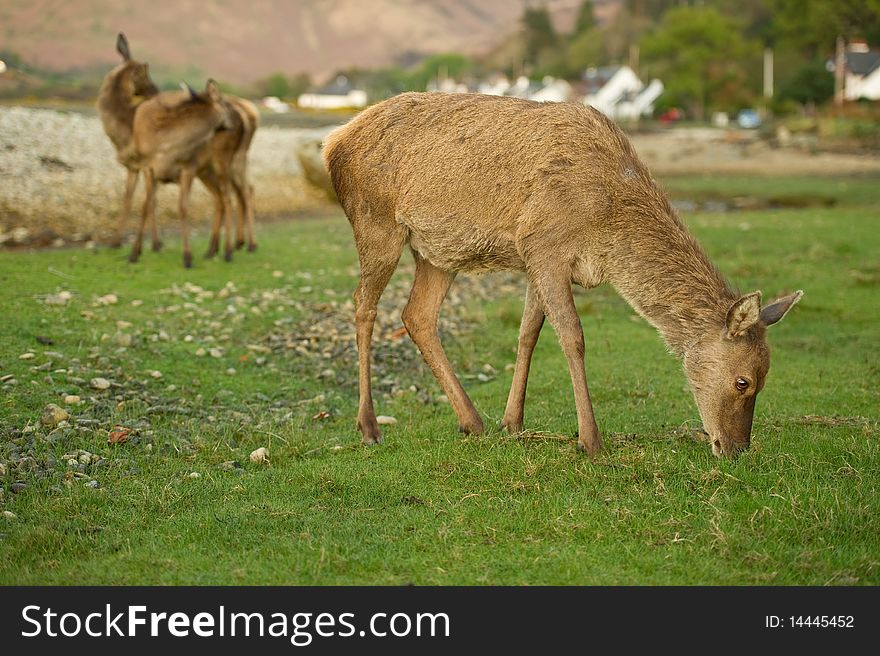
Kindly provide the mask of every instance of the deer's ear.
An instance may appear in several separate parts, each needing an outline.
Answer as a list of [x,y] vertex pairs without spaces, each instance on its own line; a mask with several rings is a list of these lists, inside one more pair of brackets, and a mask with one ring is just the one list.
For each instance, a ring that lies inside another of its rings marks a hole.
[[760,305],[761,299],[761,291],[756,291],[743,296],[732,304],[727,313],[726,318],[726,329],[728,337],[735,338],[742,335],[759,321],[761,309]]
[[212,79],[209,79],[206,86],[206,92],[211,101],[215,103],[219,102],[221,98],[221,93],[218,85],[216,81]]
[[768,326],[776,323],[781,320],[794,305],[803,297],[803,290],[799,290],[794,293],[783,297],[762,308],[760,312],[760,318],[763,323]]
[[131,60],[129,45],[127,39],[124,34],[120,32],[117,38],[117,45],[116,43],[117,50],[126,62]]

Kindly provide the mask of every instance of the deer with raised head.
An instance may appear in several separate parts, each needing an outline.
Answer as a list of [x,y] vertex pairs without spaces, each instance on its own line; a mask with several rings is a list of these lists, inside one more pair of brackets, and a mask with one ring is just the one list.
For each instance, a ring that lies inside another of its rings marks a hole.
[[620,128],[595,109],[571,103],[543,103],[484,95],[406,93],[371,107],[327,136],[324,157],[338,197],[352,227],[360,264],[360,281],[354,295],[360,394],[357,422],[364,444],[378,443],[381,436],[372,402],[370,368],[371,339],[379,299],[408,243],[416,264],[413,288],[402,316],[403,324],[453,406],[463,433],[481,434],[484,423],[454,373],[436,330],[440,307],[457,272],[524,271],[528,281],[513,380],[502,424],[508,431],[521,432],[528,371],[533,350],[546,316],[554,327],[567,361],[577,409],[578,447],[594,455],[603,445],[592,408],[584,365],[584,335],[572,294],[572,282],[587,288],[609,282],[638,313],[656,327],[671,351],[681,358],[714,455],[732,454],[749,445],[756,395],[763,387],[770,363],[765,328],[779,321],[803,295],[798,291],[762,307],[760,291],[742,295],[731,288],[686,228]]
[[[218,250],[220,229],[228,199],[224,200],[221,178],[228,176],[238,204],[238,217],[236,225],[236,249],[247,243],[249,252],[257,249],[254,233],[254,192],[248,178],[247,154],[259,124],[259,111],[249,100],[225,94],[224,99],[233,111],[228,129],[217,132],[210,144],[212,152],[206,159],[210,164],[197,173],[215,200],[215,213],[210,244],[206,257],[212,257]],[[136,108],[139,103],[158,94],[158,90],[150,78],[148,65],[132,58],[128,41],[123,32],[117,35],[117,49],[124,62],[112,70],[105,78],[100,91],[97,105],[105,130],[117,151],[117,159],[129,170],[115,236],[111,244],[119,247],[124,239],[125,222],[131,211],[131,204],[138,177],[138,157],[132,145],[133,122]],[[154,214],[151,223],[153,250],[159,250],[162,244]]]
[[198,93],[191,89],[163,92],[139,105],[134,117],[132,146],[136,168],[143,172],[145,181],[145,197],[141,219],[130,257],[130,262],[136,262],[140,256],[145,224],[148,219],[155,223],[156,188],[158,183],[176,182],[180,185],[179,200],[179,211],[182,227],[183,257],[184,267],[192,267],[192,254],[189,242],[188,210],[191,187],[194,178],[202,173],[207,186],[217,197],[219,217],[225,227],[226,239],[225,248],[227,261],[232,258],[233,246],[229,209],[231,202],[231,156],[224,156],[224,152],[212,147],[212,141],[219,132],[231,130],[238,115],[223,98],[215,81],[209,80],[203,93]]
[[[148,64],[132,58],[128,41],[123,33],[118,33],[116,48],[124,61],[106,75],[100,88],[96,105],[104,130],[116,149],[117,159],[127,170],[126,182],[115,235],[110,245],[117,247],[122,245],[126,220],[131,212],[131,205],[139,174],[135,162],[134,152],[132,148],[132,133],[135,110],[139,103],[158,94],[159,90],[150,78]],[[162,248],[155,222],[152,227],[152,243],[154,251]]]

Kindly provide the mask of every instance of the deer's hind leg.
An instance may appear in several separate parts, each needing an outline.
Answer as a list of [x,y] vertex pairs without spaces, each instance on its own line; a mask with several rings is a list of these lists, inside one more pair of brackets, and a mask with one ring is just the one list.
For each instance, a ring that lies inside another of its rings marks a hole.
[[360,263],[360,280],[354,295],[356,329],[359,369],[359,404],[357,423],[364,444],[371,445],[381,442],[381,432],[376,418],[371,389],[371,341],[379,300],[398,263],[406,238],[406,231],[391,218],[384,221],[374,215],[368,219],[350,216]]
[[501,424],[502,428],[512,433],[521,432],[523,428],[524,406],[527,383],[532,355],[545,320],[545,316],[536,289],[530,283],[527,289],[519,336],[515,369],[505,412]]
[[483,423],[473,404],[456,376],[440,342],[437,326],[440,307],[454,279],[455,273],[437,268],[413,250],[416,266],[415,277],[409,300],[402,314],[402,319],[407,331],[449,399],[458,417],[460,430],[469,434],[479,434],[483,432]]

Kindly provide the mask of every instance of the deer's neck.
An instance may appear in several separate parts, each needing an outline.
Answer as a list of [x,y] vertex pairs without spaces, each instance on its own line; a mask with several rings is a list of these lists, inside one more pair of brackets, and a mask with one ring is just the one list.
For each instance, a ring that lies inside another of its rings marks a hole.
[[609,280],[637,312],[657,328],[671,350],[680,356],[710,329],[722,326],[728,308],[738,297],[695,239],[686,229],[661,191],[657,211],[647,211],[644,204],[625,207],[621,223],[629,234],[615,240],[615,256]]
[[122,71],[118,70],[110,72],[104,80],[100,89],[97,104],[99,112],[105,131],[118,150],[125,147],[131,142],[134,114],[133,97],[124,82]]

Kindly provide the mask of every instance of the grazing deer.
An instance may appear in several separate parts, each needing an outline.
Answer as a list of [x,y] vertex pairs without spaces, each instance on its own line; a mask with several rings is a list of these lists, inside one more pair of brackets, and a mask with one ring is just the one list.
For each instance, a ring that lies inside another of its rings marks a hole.
[[584,336],[572,294],[572,282],[589,289],[606,282],[614,286],[637,312],[657,328],[671,351],[680,356],[715,455],[731,454],[749,445],[756,394],[763,388],[770,363],[765,328],[779,321],[802,296],[800,290],[762,308],[760,291],[742,295],[732,290],[684,225],[622,131],[594,108],[568,103],[543,103],[483,95],[406,93],[369,108],[327,137],[324,154],[335,190],[351,224],[360,262],[360,281],[355,294],[360,396],[357,423],[365,445],[381,441],[371,395],[370,361],[371,339],[378,301],[408,242],[416,261],[415,280],[401,319],[450,401],[464,433],[481,433],[484,424],[454,373],[440,343],[437,328],[439,309],[457,272],[525,271],[528,281],[514,375],[502,426],[512,432],[521,431],[530,358],[546,315],[553,325],[568,363],[577,408],[579,448],[593,455],[602,447],[584,370]]
[[[200,171],[199,176],[215,198],[215,215],[211,241],[207,257],[211,257],[217,252],[224,205],[223,194],[218,178],[231,170],[231,183],[238,202],[238,220],[236,226],[236,247],[240,249],[247,242],[249,251],[255,251],[253,189],[248,179],[247,168],[247,154],[255,132],[259,125],[259,111],[250,101],[230,95],[224,97],[237,116],[231,116],[231,129],[218,132],[212,140],[211,147],[215,152],[210,159],[212,165],[211,170]],[[100,91],[97,104],[104,128],[117,150],[117,158],[129,170],[116,235],[111,244],[118,247],[123,242],[126,219],[131,210],[131,204],[138,177],[137,158],[131,144],[135,108],[142,100],[156,95],[158,91],[149,76],[148,64],[136,61],[131,57],[129,44],[124,34],[120,32],[117,37],[117,50],[123,59],[123,64],[113,69],[105,78]],[[151,224],[153,250],[159,250],[162,244],[154,214]]]
[[231,158],[211,145],[216,133],[232,129],[237,114],[222,97],[216,82],[209,80],[205,92],[200,94],[191,89],[161,93],[139,105],[134,117],[132,142],[135,166],[144,173],[146,193],[140,225],[130,257],[130,262],[136,262],[140,256],[145,223],[149,218],[155,223],[155,199],[157,183],[179,182],[179,210],[182,227],[184,267],[192,267],[192,255],[189,242],[188,207],[192,182],[198,173],[218,199],[220,217],[225,226],[226,240],[226,259],[231,260],[233,247],[229,209],[231,202]]
[[[117,159],[127,170],[126,183],[115,236],[111,242],[111,246],[118,247],[122,245],[126,220],[131,211],[132,200],[138,178],[138,170],[135,165],[134,151],[131,147],[133,122],[136,106],[143,100],[154,96],[159,92],[149,75],[148,63],[135,61],[131,56],[128,41],[123,33],[118,33],[116,47],[118,52],[122,57],[123,63],[111,70],[105,77],[100,88],[97,103],[97,108],[104,130],[116,149]],[[162,248],[155,221],[152,226],[152,243],[154,251]]]

